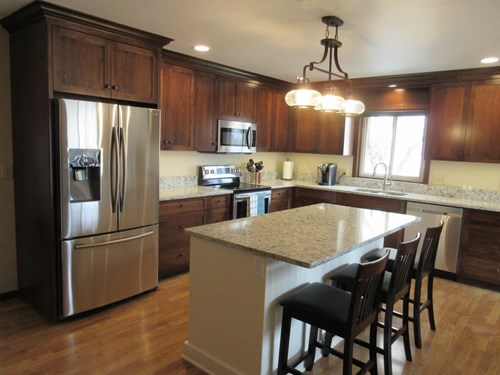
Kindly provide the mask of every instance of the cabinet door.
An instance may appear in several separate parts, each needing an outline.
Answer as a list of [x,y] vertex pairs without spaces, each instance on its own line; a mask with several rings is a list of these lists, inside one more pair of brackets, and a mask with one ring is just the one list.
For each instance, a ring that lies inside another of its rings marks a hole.
[[335,114],[321,112],[317,114],[319,132],[318,149],[319,153],[326,154],[343,155],[344,130],[345,117]]
[[257,134],[257,151],[272,151],[272,131],[274,120],[275,95],[271,89],[259,87],[257,91],[256,108],[255,119],[258,131]]
[[237,116],[246,121],[254,122],[255,114],[255,105],[256,89],[256,85],[250,83],[238,81],[236,83],[236,110]]
[[161,64],[161,81],[162,85],[161,94],[161,108],[162,114],[161,137],[161,148],[168,150],[193,150],[194,99],[194,72],[190,69],[168,64]]
[[276,93],[275,108],[275,124],[273,138],[273,151],[287,151],[289,146],[289,141],[291,129],[290,124],[289,107],[285,101],[285,94],[281,93]]
[[317,114],[315,110],[311,109],[296,109],[295,115],[294,150],[296,152],[318,152],[318,131]]
[[461,246],[459,254],[459,265],[457,273],[460,279],[466,279],[472,281],[477,281],[498,286],[500,285],[500,213],[476,210],[468,210],[464,210],[461,237]]
[[427,143],[427,158],[434,160],[450,160],[455,161],[463,159],[466,123],[466,103],[468,96],[469,86],[466,82],[462,84],[442,85],[437,85],[432,88],[430,113]]
[[156,52],[143,48],[121,43],[113,43],[112,54],[112,97],[115,98],[140,102],[157,104],[158,100],[158,58]]
[[52,74],[54,91],[101,97],[109,97],[111,94],[111,78],[109,74],[110,68],[108,64],[109,58],[109,49],[108,42],[104,39],[89,34],[54,26],[52,30],[53,50],[52,48],[53,66],[53,70]]
[[227,78],[218,78],[218,89],[217,94],[218,98],[217,102],[217,106],[219,118],[226,119],[235,119],[245,121],[253,121],[254,117],[255,97],[256,86],[252,84]]
[[469,112],[466,141],[465,156],[465,160],[473,162],[500,162],[500,83],[486,83],[474,82],[471,88],[471,98]]
[[217,150],[216,133],[217,125],[215,119],[215,93],[216,79],[214,75],[199,72],[195,72],[195,108],[194,131],[195,134],[194,147],[196,151],[212,152]]

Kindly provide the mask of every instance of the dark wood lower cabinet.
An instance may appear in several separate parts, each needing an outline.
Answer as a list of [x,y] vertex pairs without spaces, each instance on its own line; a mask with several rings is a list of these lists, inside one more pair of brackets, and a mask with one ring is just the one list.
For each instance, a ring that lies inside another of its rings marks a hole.
[[191,227],[227,220],[229,219],[230,207],[230,195],[219,195],[221,196],[203,197],[160,202],[159,227],[159,279],[161,280],[182,273],[189,271],[190,240],[190,236],[185,233],[185,229]]
[[282,188],[278,189],[272,189],[271,201],[270,212],[275,212],[289,209],[291,206],[291,202],[292,194],[290,188]]
[[302,188],[295,188],[294,199],[294,207],[299,207],[321,203],[335,203],[335,193],[332,191],[324,191],[316,189]]
[[457,274],[459,280],[463,281],[484,283],[495,286],[497,290],[500,285],[500,213],[487,211],[465,209],[463,215],[461,241],[461,248],[459,254],[459,260]]

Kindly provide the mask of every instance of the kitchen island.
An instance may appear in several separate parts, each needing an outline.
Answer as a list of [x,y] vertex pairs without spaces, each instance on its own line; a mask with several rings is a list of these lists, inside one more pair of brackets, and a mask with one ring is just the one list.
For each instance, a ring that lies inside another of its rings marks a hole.
[[[206,372],[214,374],[243,374],[247,375],[272,374],[277,365],[281,322],[281,309],[279,302],[287,293],[312,281],[327,282],[329,274],[338,267],[346,263],[358,262],[361,256],[371,250],[382,246],[384,237],[418,221],[418,217],[380,211],[348,207],[322,203],[290,210],[186,229],[191,236],[189,331],[189,338],[185,344],[183,358]],[[306,331],[301,324],[295,321],[292,327],[290,353],[298,353],[304,346]]]

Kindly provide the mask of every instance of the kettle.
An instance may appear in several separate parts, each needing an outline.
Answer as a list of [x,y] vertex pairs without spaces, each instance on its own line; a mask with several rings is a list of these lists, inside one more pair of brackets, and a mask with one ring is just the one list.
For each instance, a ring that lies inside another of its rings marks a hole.
[[320,185],[335,185],[337,165],[334,163],[328,163],[324,162],[326,163],[320,163],[317,168],[317,183]]

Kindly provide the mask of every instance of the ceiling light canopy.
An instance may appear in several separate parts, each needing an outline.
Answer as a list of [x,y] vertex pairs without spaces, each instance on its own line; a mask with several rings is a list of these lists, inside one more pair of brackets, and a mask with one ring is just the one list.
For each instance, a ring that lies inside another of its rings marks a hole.
[[[348,77],[348,74],[341,69],[338,59],[338,49],[343,45],[338,39],[338,27],[343,26],[343,21],[339,18],[335,16],[326,16],[322,18],[322,22],[326,24],[325,38],[320,41],[324,48],[324,52],[321,61],[317,62],[311,62],[304,66],[302,76],[298,78],[298,88],[287,93],[285,100],[288,105],[297,108],[313,108],[320,111],[337,113],[348,116],[353,116],[358,115],[364,112],[365,108],[364,104],[360,100],[355,100],[351,82]],[[328,74],[328,83],[325,91],[323,95],[317,91],[312,89],[308,86],[309,80],[306,76],[306,70],[312,71],[315,70]],[[345,97],[341,95],[338,88],[334,88],[332,82],[332,76],[336,76],[347,82],[348,89]],[[329,71],[315,66],[323,63],[329,57]],[[335,38],[329,38],[329,27],[335,27]],[[333,62],[339,73],[333,73],[332,68]]]

